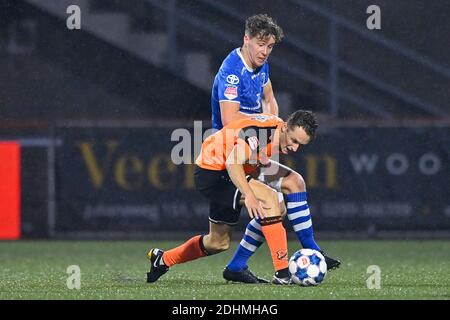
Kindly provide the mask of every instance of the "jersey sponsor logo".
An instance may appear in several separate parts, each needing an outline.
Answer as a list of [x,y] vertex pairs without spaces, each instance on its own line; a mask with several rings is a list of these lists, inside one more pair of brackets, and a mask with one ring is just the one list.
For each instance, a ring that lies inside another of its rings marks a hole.
[[255,136],[251,136],[250,138],[249,136],[247,140],[251,150],[256,150],[256,149],[258,146],[259,142],[257,137]]
[[239,79],[236,75],[232,74],[231,74],[229,75],[228,75],[226,79],[228,83],[233,84],[231,85],[235,85],[239,83]]
[[224,94],[224,95],[227,99],[231,100],[235,99],[238,95],[237,88],[236,86],[229,86],[225,89]]

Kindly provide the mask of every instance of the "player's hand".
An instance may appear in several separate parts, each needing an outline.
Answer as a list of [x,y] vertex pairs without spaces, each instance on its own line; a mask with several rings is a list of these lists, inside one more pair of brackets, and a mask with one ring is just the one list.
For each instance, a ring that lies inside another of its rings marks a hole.
[[259,158],[259,160],[260,166],[265,167],[269,166],[270,164],[270,158],[268,157],[267,156],[264,152],[261,152]]
[[245,197],[245,205],[249,214],[250,218],[262,219],[266,217],[266,214],[265,209],[269,209],[266,207],[264,207],[262,203],[253,196],[249,197]]

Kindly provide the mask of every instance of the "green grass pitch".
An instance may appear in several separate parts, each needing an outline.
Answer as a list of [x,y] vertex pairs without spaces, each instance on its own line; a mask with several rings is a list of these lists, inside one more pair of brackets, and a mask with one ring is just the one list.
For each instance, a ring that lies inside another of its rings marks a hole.
[[[229,251],[174,267],[155,284],[146,284],[146,273],[149,265],[145,256],[148,246],[155,246],[166,250],[182,242],[140,241],[35,241],[0,242],[0,299],[106,299],[199,300],[214,299],[225,300],[229,299],[246,300],[296,299],[300,300],[313,299],[450,299],[450,241],[354,241],[322,241],[321,246],[332,255],[341,258],[343,263],[340,269],[331,271],[327,274],[323,283],[316,287],[261,285],[249,285],[224,282],[221,275],[223,268],[231,256],[237,243],[233,243]],[[250,268],[260,276],[271,278],[273,269],[267,248],[264,244],[250,262]],[[67,288],[67,268],[71,265],[79,265],[81,272],[81,286],[79,290]],[[378,265],[381,270],[381,289],[368,289],[366,281],[372,275],[366,272],[369,265]],[[298,242],[290,241],[289,247],[291,253],[298,249]]]

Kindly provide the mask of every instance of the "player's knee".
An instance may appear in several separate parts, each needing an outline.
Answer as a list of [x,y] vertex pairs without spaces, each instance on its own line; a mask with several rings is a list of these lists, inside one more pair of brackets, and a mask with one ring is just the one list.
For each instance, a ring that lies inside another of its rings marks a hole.
[[274,208],[278,208],[279,204],[277,191],[269,187],[268,187],[264,189],[263,195],[261,200],[266,207]]
[[303,178],[299,173],[295,172],[290,172],[288,176],[287,176],[283,179],[282,186],[285,192],[289,194],[289,193],[304,192],[306,191],[306,184]]

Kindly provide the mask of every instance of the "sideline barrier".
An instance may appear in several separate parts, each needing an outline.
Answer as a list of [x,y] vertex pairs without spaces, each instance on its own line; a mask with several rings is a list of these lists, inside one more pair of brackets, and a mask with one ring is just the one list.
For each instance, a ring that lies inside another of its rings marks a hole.
[[21,168],[20,147],[19,142],[10,141],[0,142],[0,240],[18,240],[21,236],[21,218],[20,205],[21,185],[20,172]]

